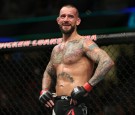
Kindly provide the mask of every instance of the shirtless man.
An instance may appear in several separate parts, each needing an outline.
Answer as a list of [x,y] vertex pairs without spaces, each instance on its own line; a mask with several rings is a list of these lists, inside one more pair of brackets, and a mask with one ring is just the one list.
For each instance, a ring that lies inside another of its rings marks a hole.
[[[114,64],[114,63],[107,53],[98,47],[98,45],[91,40],[90,39],[86,39],[82,36],[78,34],[77,30],[77,26],[80,24],[81,20],[79,17],[79,13],[76,7],[75,7],[71,5],[66,5],[61,8],[57,22],[59,26],[62,33],[62,43],[59,44],[54,47],[51,56],[50,60],[47,66],[43,76],[42,85],[42,90],[40,94],[39,100],[43,103],[44,103],[46,107],[51,108],[53,108],[53,115],[87,115],[87,106],[85,102],[88,96],[87,96],[94,86],[102,80],[107,72],[109,71]],[[56,75],[56,84],[55,88],[56,92],[56,97],[54,98],[50,89],[52,81],[53,80]],[[98,65],[95,71],[94,70],[94,63],[97,63]]]

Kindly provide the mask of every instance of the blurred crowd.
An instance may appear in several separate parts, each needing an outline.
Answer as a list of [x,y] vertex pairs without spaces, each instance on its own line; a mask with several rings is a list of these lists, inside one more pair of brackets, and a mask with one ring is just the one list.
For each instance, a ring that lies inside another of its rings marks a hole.
[[56,15],[61,6],[65,4],[73,4],[78,8],[81,13],[88,12],[98,11],[103,10],[116,10],[130,7],[134,7],[135,5],[135,1],[133,0],[98,0],[29,0],[25,1],[21,0],[0,0],[0,18],[1,20],[5,19],[22,18],[34,17],[43,16]]

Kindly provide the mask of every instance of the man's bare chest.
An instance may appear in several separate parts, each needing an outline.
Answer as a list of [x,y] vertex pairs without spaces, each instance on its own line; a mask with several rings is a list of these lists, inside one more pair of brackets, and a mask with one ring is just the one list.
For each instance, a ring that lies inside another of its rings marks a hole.
[[83,55],[83,51],[82,44],[77,42],[72,42],[74,43],[70,42],[72,43],[64,44],[59,45],[59,46],[56,51],[53,58],[53,62],[57,64],[61,63],[70,64],[74,63],[81,59],[82,55]]

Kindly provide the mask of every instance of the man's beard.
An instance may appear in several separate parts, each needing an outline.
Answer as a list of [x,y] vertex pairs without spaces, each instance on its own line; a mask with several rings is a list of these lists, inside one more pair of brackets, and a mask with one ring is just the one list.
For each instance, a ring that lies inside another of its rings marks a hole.
[[75,26],[71,26],[71,29],[67,30],[62,29],[62,26],[59,26],[62,33],[65,34],[72,34],[75,29]]

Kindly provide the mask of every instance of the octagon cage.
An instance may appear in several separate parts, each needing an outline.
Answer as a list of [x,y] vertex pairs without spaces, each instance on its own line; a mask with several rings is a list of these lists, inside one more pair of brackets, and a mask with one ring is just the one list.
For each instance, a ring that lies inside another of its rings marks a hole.
[[[61,38],[53,38],[51,39],[29,40],[22,41],[6,42],[0,43],[0,114],[3,115],[51,115],[51,110],[46,108],[39,101],[39,95],[41,88],[41,84],[44,71],[48,63],[50,56],[52,50],[55,45],[61,42]],[[111,70],[100,83],[93,88],[89,95],[89,109],[91,115],[135,115],[135,97],[134,99],[135,91],[135,59],[135,32],[128,32],[126,33],[115,33],[111,34],[97,35],[97,40],[95,41],[100,47],[106,51],[115,62],[115,66]],[[91,37],[88,34],[87,37]]]

